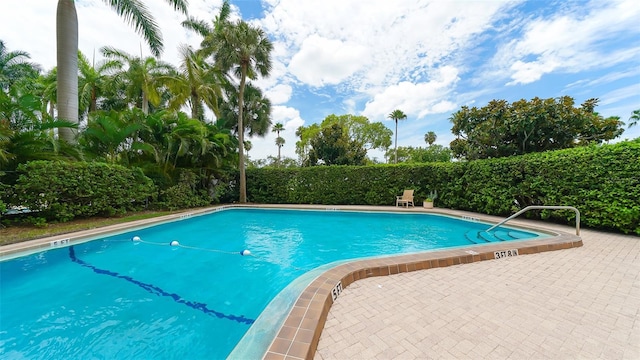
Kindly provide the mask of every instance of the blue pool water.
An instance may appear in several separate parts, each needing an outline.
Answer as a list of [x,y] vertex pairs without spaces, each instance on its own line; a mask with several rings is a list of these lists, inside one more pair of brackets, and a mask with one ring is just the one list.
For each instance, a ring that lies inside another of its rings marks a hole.
[[[490,234],[483,232],[491,225],[426,214],[410,214],[251,209],[226,210],[107,237],[101,239],[0,262],[0,357],[16,359],[85,359],[89,358],[148,359],[182,358],[187,359],[214,359],[226,357],[273,298],[292,281],[309,270],[338,260],[425,251],[442,248],[530,238],[539,235],[504,227]],[[240,256],[242,249],[250,249],[252,256]],[[174,240],[180,243],[179,247],[167,245]],[[141,237],[141,242],[130,241],[133,236]]]

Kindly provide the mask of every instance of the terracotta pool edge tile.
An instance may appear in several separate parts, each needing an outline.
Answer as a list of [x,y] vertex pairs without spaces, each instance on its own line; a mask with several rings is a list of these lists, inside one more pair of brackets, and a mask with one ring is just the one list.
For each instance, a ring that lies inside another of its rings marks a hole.
[[270,352],[267,352],[263,358],[263,359],[268,360],[284,360],[286,355],[274,353],[269,351]]

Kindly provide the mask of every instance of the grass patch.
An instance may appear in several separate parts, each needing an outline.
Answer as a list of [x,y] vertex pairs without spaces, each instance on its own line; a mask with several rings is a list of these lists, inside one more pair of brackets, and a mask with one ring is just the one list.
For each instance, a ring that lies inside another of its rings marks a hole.
[[63,223],[46,224],[45,226],[23,225],[11,225],[5,228],[0,227],[0,245],[6,245],[35,239],[97,228],[112,225],[147,219],[171,214],[177,212],[165,211],[158,211],[156,212],[148,211],[134,213],[122,217],[104,218],[92,218],[75,220]]

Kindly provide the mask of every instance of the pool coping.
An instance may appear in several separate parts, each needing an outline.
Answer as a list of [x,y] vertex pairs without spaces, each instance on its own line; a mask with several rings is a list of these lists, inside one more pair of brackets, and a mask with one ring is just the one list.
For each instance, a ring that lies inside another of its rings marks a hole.
[[[300,293],[269,346],[264,352],[262,359],[313,359],[325,323],[331,306],[342,290],[354,282],[366,278],[469,263],[517,255],[517,256],[564,249],[582,246],[582,239],[576,235],[529,226],[513,221],[515,227],[545,233],[552,236],[540,239],[481,244],[467,247],[425,252],[421,253],[355,260],[338,265],[320,274]],[[430,213],[468,220],[495,223],[495,217],[476,214],[469,216],[467,212],[438,208],[427,209],[419,207],[407,208],[384,206],[324,205],[253,204],[249,203],[217,206],[114,225],[0,246],[0,260],[35,252],[90,241],[107,234],[129,231],[170,221],[178,221],[194,215],[201,215],[226,209],[248,207],[257,208],[301,209],[337,211],[356,211]]]
[[49,249],[77,244],[93,240],[108,234],[116,234],[156,225],[162,223],[182,220],[194,215],[200,215],[220,211],[229,208],[235,207],[235,205],[223,205],[182,212],[146,219],[96,228],[46,237],[15,243],[0,246],[0,261],[10,258],[17,255],[22,256],[26,253],[43,251]]

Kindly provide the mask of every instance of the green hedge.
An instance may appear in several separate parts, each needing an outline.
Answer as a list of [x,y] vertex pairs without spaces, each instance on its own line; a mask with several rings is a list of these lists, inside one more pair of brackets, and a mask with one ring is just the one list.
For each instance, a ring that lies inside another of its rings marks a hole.
[[[495,215],[506,216],[523,207],[530,205],[563,205],[576,206],[581,212],[584,226],[640,234],[640,139],[611,145],[593,146],[504,158],[452,163],[437,163],[414,165],[334,166],[285,169],[264,168],[247,170],[247,193],[250,201],[260,203],[318,204],[337,205],[345,204],[394,205],[396,195],[400,195],[404,189],[415,189],[415,200],[419,203],[433,190],[438,191],[437,206]],[[530,215],[565,223],[573,223],[576,214],[570,211],[542,211]]]
[[34,161],[19,166],[18,170],[21,174],[14,187],[14,195],[10,200],[12,205],[23,206],[33,210],[39,210],[35,216],[56,221],[67,221],[77,217],[87,217],[99,215],[108,216],[123,214],[129,210],[138,210],[144,207],[150,197],[156,193],[155,187],[150,179],[145,176],[140,170],[132,170],[121,166],[102,163],[47,161]]

